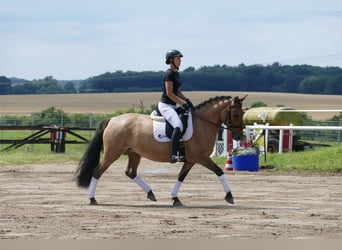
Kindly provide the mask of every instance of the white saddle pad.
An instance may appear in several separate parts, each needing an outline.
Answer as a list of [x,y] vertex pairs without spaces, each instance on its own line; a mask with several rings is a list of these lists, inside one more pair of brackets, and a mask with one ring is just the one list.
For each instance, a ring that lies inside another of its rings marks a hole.
[[[159,119],[161,118],[156,119],[152,118],[153,120],[153,134],[156,141],[161,142],[168,142],[171,140],[167,137],[165,129],[166,123],[164,119]],[[193,131],[192,115],[189,111],[188,121],[188,125],[187,129],[185,133],[181,139],[182,141],[186,141],[190,139],[192,137]],[[153,114],[151,114],[151,117],[153,117]]]

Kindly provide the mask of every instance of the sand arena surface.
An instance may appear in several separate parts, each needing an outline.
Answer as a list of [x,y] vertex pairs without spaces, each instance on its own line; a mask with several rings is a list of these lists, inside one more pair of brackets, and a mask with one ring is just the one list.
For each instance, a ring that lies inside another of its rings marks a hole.
[[220,181],[215,175],[199,165],[195,165],[179,192],[179,197],[186,206],[179,208],[172,207],[170,193],[181,165],[162,164],[143,159],[139,168],[139,175],[151,185],[158,201],[154,202],[147,200],[146,195],[136,184],[125,176],[124,172],[127,162],[122,158],[112,165],[99,181],[96,197],[100,206],[88,206],[87,190],[78,188],[72,179],[76,163],[9,166],[0,166],[0,239],[99,239],[103,238],[116,239],[170,239],[174,238],[199,239],[212,239],[216,238],[235,239],[295,239],[299,238],[342,239],[342,175],[328,176],[317,175],[277,174],[260,171],[256,173],[236,172],[226,173],[235,198],[235,205],[230,205],[224,201],[224,194]]

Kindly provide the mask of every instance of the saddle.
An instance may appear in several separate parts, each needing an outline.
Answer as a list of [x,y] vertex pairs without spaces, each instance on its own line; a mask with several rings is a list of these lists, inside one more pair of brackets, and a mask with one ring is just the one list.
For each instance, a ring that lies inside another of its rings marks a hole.
[[[156,110],[152,111],[151,115],[150,116],[153,121],[153,131],[154,137],[157,141],[162,142],[167,142],[171,140],[172,133],[174,129],[171,124],[167,121],[163,117],[158,109],[157,105]],[[177,108],[176,111],[179,116],[182,123],[183,124],[182,141],[186,141],[190,139],[192,135],[193,131],[192,120],[192,116],[191,112],[188,112],[181,108]]]

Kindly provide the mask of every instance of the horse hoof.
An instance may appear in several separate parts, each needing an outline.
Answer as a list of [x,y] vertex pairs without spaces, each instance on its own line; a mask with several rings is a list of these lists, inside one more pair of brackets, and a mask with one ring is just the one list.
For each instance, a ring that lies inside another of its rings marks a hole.
[[151,191],[149,191],[147,195],[147,198],[152,201],[157,201],[157,200],[153,192]]
[[178,197],[171,198],[173,199],[173,206],[175,207],[179,207],[183,206],[182,202],[180,201]]
[[234,199],[231,192],[228,192],[225,197],[225,199],[228,203],[233,204],[234,204]]
[[90,204],[88,205],[98,205],[98,204],[95,198],[90,198]]

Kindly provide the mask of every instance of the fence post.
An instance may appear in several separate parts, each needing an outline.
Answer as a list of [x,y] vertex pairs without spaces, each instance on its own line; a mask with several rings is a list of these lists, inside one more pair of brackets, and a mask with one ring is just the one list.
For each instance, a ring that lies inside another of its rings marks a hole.
[[[289,131],[289,152],[290,152],[294,151],[292,150],[293,146],[293,131],[291,128]],[[290,125],[289,123],[289,126],[293,126],[292,122]]]
[[[268,151],[268,145],[269,131],[267,127],[265,127],[265,135],[264,133],[265,141],[265,145],[264,146],[266,150],[265,155]],[[270,123],[266,123],[265,126],[268,126],[269,124]]]
[[51,133],[51,146],[53,150],[54,153],[65,153],[65,143],[66,131],[61,128],[53,128],[50,133]]
[[283,152],[283,133],[284,135],[283,131],[284,133],[283,129],[280,129],[279,132],[279,147],[278,152],[281,153]]
[[[228,142],[227,137],[228,139],[228,133],[227,129],[223,129],[222,133],[223,143],[223,151],[222,156],[226,157],[227,156],[228,148]],[[225,124],[224,127],[225,128],[226,128]]]
[[92,128],[93,126],[93,113],[89,113],[89,128]]
[[[32,121],[32,126],[36,125],[35,124],[35,112],[33,112],[31,113]],[[29,146],[30,152],[34,152],[34,144],[30,144]],[[31,131],[31,134],[33,134],[33,131]]]

